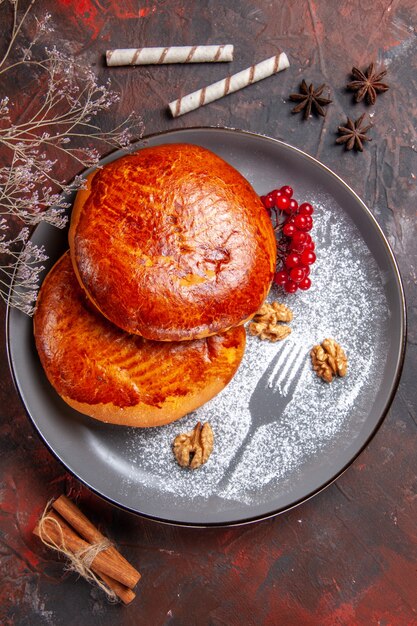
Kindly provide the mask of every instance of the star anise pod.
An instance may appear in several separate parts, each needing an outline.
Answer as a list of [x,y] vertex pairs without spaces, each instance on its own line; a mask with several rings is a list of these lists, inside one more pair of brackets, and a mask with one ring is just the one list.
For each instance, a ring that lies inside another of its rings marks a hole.
[[388,90],[390,86],[380,81],[386,74],[388,70],[383,70],[379,72],[375,72],[373,63],[372,62],[364,72],[354,66],[351,73],[355,80],[347,84],[347,88],[356,92],[355,99],[356,102],[360,102],[365,98],[367,103],[372,105],[375,104],[377,93],[381,93]]
[[337,144],[345,144],[346,150],[350,150],[354,149],[363,152],[363,142],[372,140],[366,134],[368,130],[372,127],[372,124],[362,126],[365,115],[365,112],[356,120],[347,119],[346,126],[339,126],[338,131],[341,136],[335,140]]
[[333,102],[330,99],[321,97],[326,84],[322,84],[319,88],[315,90],[313,84],[307,85],[304,79],[303,79],[300,85],[300,93],[289,94],[290,100],[299,103],[292,109],[291,113],[298,113],[304,109],[303,117],[306,121],[312,112],[325,117],[325,110],[322,108]]

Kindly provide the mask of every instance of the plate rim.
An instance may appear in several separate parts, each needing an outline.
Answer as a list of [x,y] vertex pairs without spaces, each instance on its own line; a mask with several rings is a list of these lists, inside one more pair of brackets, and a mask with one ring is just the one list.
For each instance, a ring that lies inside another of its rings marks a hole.
[[[100,162],[116,153],[122,156],[146,147],[146,142],[153,139],[177,133],[189,133],[207,131],[231,132],[279,144],[309,160],[339,182],[354,198],[365,212],[379,236],[379,240],[383,243],[392,267],[399,298],[400,320],[400,343],[394,378],[391,383],[391,388],[380,417],[360,448],[338,472],[317,488],[288,505],[269,512],[235,520],[224,521],[194,522],[171,520],[140,511],[116,501],[112,497],[102,493],[77,474],[75,470],[70,469],[48,442],[32,417],[22,396],[12,362],[10,340],[10,319],[12,307],[7,301],[5,324],[6,351],[9,368],[15,389],[32,426],[42,442],[68,473],[99,497],[120,509],[141,517],[167,526],[197,528],[221,528],[242,526],[273,518],[297,507],[306,502],[326,489],[346,472],[346,471],[362,453],[376,435],[391,406],[397,391],[404,365],[407,336],[407,313],[405,293],[402,277],[395,255],[383,230],[370,210],[357,193],[336,173],[316,158],[304,151],[282,140],[264,134],[228,126],[193,126],[166,130],[148,134],[133,143],[127,148],[113,150],[101,157]],[[98,166],[93,166],[83,170],[79,175],[84,178]],[[9,295],[14,285],[17,268],[15,268],[9,290]],[[31,231],[30,238],[32,238],[41,222]]]

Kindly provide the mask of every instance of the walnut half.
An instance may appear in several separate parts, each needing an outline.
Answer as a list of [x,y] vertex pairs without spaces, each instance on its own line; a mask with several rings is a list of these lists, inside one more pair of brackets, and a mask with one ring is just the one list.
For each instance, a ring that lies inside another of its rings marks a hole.
[[311,356],[313,367],[318,376],[327,382],[332,382],[335,376],[345,377],[347,370],[348,363],[346,355],[343,349],[334,339],[326,338],[322,343],[314,346],[311,351]]
[[266,339],[273,342],[284,339],[291,333],[291,328],[279,322],[290,322],[293,318],[293,312],[285,305],[274,301],[272,304],[265,302],[254,316],[252,321],[249,325],[249,331],[251,335],[257,336],[262,340]]
[[214,437],[212,429],[209,422],[202,424],[198,422],[192,431],[176,436],[173,443],[173,451],[176,459],[181,467],[187,467],[194,469],[200,466],[206,462],[211,454],[213,449]]
[[274,342],[285,339],[291,332],[291,328],[286,325],[266,325],[261,323],[253,322],[249,325],[249,331],[251,335],[258,336],[262,340],[266,339],[272,342]]

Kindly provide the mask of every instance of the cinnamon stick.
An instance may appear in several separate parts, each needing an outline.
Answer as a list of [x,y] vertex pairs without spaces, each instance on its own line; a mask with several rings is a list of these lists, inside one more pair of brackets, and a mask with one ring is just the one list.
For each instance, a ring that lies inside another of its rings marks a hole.
[[[64,544],[68,550],[74,553],[88,549],[91,545],[79,537],[70,526],[68,526],[61,516],[53,511],[50,511],[43,522],[43,528],[45,536],[60,547]],[[112,556],[106,554],[107,550],[103,550],[96,555],[91,564],[91,570],[100,575],[104,574],[129,588],[133,587],[136,583],[138,579],[136,575],[133,577],[130,571],[126,572],[124,567]],[[33,530],[34,534],[42,539],[38,526]]]
[[122,600],[125,605],[129,604],[137,595],[129,588],[107,575],[103,573],[98,571],[97,573],[100,577],[107,585],[110,589],[114,591],[118,597]]
[[[98,543],[104,540],[104,536],[94,525],[78,508],[75,504],[63,494],[52,503],[52,507],[75,529],[82,538],[91,543]],[[111,546],[103,551],[103,554],[112,559],[122,568],[131,581],[130,587],[134,587],[141,577],[140,573],[121,555],[115,547]]]

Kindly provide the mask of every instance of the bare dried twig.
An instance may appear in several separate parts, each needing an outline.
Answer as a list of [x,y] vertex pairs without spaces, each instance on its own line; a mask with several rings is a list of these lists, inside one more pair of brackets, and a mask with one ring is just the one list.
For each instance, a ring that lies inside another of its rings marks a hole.
[[[10,40],[4,55],[0,60],[0,82],[28,65],[43,89],[42,96],[16,120],[16,109],[7,95],[0,99],[0,297],[13,306],[31,315],[36,297],[39,272],[44,268],[39,264],[46,259],[44,251],[28,241],[29,231],[26,225],[32,226],[44,221],[61,229],[66,224],[67,194],[79,188],[84,182],[79,174],[70,183],[61,178],[59,165],[63,158],[69,161],[78,171],[97,164],[102,152],[129,145],[133,131],[139,135],[143,133],[142,121],[133,114],[110,130],[102,130],[97,119],[99,113],[107,110],[118,101],[119,96],[111,90],[109,84],[99,85],[93,72],[56,48],[44,48],[40,59],[35,53],[43,36],[52,31],[50,13],[40,19],[34,18],[34,27],[30,43],[22,45],[22,26],[29,17],[36,0],[32,0],[23,14],[19,16],[19,0],[0,0],[0,10],[11,4],[12,11]],[[19,265],[14,284],[15,288],[9,293],[10,280]],[[21,49],[17,59],[12,59],[16,48]],[[20,224],[21,231],[14,236],[16,224]]]

